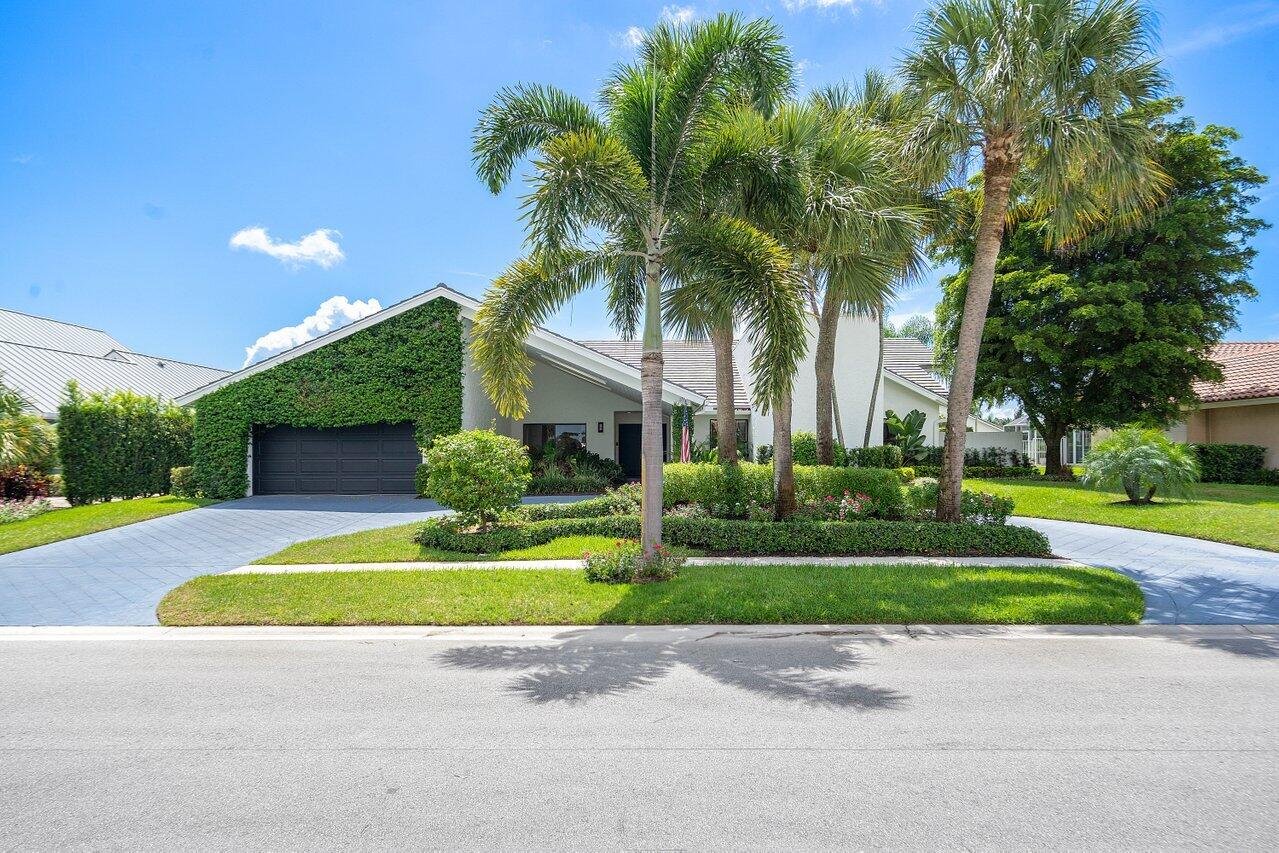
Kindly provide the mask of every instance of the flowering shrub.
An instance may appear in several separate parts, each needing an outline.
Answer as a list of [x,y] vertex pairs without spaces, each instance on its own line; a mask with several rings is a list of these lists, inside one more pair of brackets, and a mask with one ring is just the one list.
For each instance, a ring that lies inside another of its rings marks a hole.
[[703,518],[712,516],[710,512],[704,505],[696,503],[689,503],[687,504],[680,504],[666,510],[663,514],[669,517],[696,518]]
[[49,511],[53,508],[50,502],[46,500],[31,498],[20,500],[6,500],[0,501],[0,524],[19,521],[34,517]]
[[640,583],[669,580],[675,577],[684,560],[661,545],[656,546],[652,555],[646,558],[639,545],[633,542],[618,540],[612,549],[604,552],[583,554],[587,581],[594,583]]
[[[975,523],[1002,525],[1013,512],[1015,507],[1014,501],[1010,498],[964,489],[961,494],[961,514],[964,521]],[[906,489],[907,499],[915,518],[927,520],[934,518],[939,489],[937,480],[930,478],[918,478]]]
[[810,499],[798,505],[795,515],[802,520],[815,520],[820,521],[831,520],[848,521],[870,516],[874,511],[874,503],[869,496],[861,492],[854,494],[846,489],[838,500],[834,495],[828,495],[821,499]]

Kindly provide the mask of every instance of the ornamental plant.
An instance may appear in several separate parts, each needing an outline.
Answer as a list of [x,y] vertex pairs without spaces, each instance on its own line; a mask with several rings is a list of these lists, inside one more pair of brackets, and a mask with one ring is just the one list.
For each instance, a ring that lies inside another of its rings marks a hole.
[[436,438],[427,453],[429,494],[436,500],[453,509],[464,527],[485,529],[498,520],[503,512],[517,508],[531,481],[529,458],[523,444],[509,437],[499,435],[492,430],[471,430]]
[[0,500],[0,524],[25,520],[42,514],[52,509],[52,504],[45,499],[28,498],[21,500]]
[[685,559],[674,554],[660,544],[647,556],[636,542],[617,540],[612,549],[595,553],[587,552],[583,554],[587,581],[594,583],[640,583],[670,580],[676,576]]
[[1150,504],[1157,492],[1168,497],[1190,498],[1192,485],[1199,479],[1199,464],[1193,451],[1186,445],[1172,442],[1158,430],[1127,426],[1095,444],[1085,459],[1085,472],[1081,481],[1089,488],[1110,491],[1123,490],[1131,504]]

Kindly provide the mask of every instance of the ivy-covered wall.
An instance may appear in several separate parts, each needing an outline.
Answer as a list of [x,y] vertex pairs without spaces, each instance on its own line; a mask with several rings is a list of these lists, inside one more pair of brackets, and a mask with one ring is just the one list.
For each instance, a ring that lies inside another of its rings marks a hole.
[[456,432],[461,428],[463,343],[457,304],[447,299],[439,298],[299,357],[221,388],[197,400],[192,460],[198,485],[210,497],[228,499],[243,496],[248,486],[246,463],[251,430],[254,425],[326,428],[414,421],[419,445],[426,447],[435,435]]

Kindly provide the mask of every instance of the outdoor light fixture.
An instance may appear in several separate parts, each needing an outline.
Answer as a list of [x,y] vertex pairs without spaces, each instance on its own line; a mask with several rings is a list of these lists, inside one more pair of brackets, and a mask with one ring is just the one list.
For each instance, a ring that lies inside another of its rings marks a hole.
[[597,422],[597,433],[604,433],[604,422],[600,421],[602,422]]

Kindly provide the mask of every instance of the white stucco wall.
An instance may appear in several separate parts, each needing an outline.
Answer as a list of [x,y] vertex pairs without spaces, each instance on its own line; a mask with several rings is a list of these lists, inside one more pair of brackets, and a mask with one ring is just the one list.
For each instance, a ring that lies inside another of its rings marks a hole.
[[[941,408],[937,401],[912,387],[886,377],[883,384],[883,411],[891,410],[900,417],[904,417],[913,410],[922,411],[926,417],[923,432],[927,445],[936,446],[942,443],[940,430],[941,416]],[[882,415],[879,427],[880,438],[882,439]]]
[[[878,357],[878,335],[875,321],[861,317],[842,317],[836,337],[835,389],[845,442],[848,446],[861,446]],[[792,412],[792,430],[816,432],[816,385],[812,347],[816,334],[816,318],[809,316],[808,320],[810,343],[808,352],[800,363],[794,386]],[[750,371],[751,354],[749,343],[739,338],[733,353],[749,395],[754,399],[754,383]],[[772,418],[755,410],[751,418],[751,440],[753,446],[772,443]],[[876,404],[875,424],[881,423],[884,404],[882,393]],[[882,444],[882,429],[872,428],[871,445]]]

